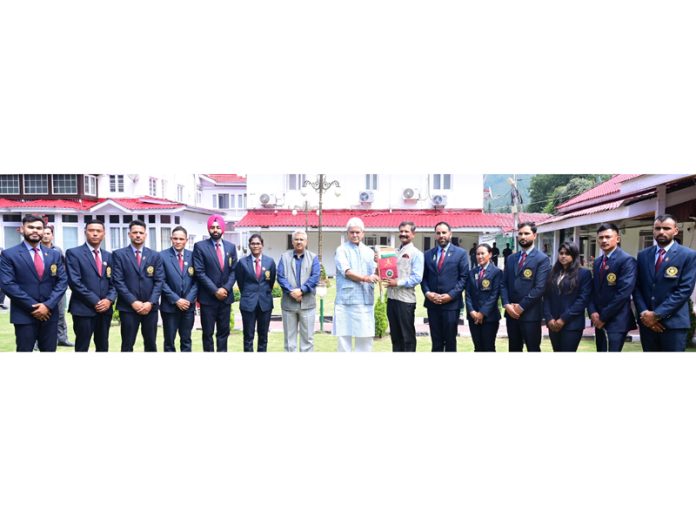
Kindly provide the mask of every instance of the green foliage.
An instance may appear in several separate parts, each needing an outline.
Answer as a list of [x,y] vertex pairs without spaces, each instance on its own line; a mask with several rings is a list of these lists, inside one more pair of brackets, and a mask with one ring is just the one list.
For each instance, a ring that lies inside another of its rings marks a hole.
[[241,295],[239,288],[236,285],[235,287],[234,285],[233,290],[234,301],[238,303],[240,301]]
[[540,174],[534,176],[530,182],[529,201],[525,206],[526,212],[553,213],[556,206],[576,196],[609,179],[612,175],[598,175]]
[[327,288],[330,287],[330,282],[328,278],[327,279],[327,274],[325,268],[323,264],[321,264],[320,267],[320,282],[326,284]]
[[111,322],[112,326],[114,324],[120,324],[120,311],[114,308]]
[[696,314],[694,314],[694,305],[691,299],[689,299],[690,326],[687,342],[687,346],[693,346],[692,339],[693,341],[694,334],[696,330]]
[[272,291],[272,297],[277,298],[283,297],[282,296],[282,290],[280,286],[276,283],[273,288]]
[[230,331],[231,334],[234,330],[235,324],[235,309],[230,308],[230,319],[229,323]]
[[382,338],[386,333],[388,325],[387,315],[386,310],[386,300],[380,295],[378,295],[374,310],[375,330],[375,336],[378,338]]

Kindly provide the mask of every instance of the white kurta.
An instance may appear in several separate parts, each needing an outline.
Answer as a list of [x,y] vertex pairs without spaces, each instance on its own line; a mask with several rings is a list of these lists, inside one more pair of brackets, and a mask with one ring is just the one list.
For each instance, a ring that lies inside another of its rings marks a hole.
[[374,310],[374,284],[354,282],[345,277],[345,272],[350,269],[360,275],[373,274],[376,267],[374,260],[374,252],[362,243],[358,245],[347,242],[337,248],[335,256],[337,274],[336,275],[336,284],[337,288],[333,324],[333,334],[337,336],[374,337],[375,333]]

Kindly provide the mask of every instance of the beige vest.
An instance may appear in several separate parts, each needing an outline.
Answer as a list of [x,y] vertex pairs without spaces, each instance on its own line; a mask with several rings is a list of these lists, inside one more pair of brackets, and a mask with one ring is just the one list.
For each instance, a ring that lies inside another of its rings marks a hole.
[[[416,253],[421,253],[412,242],[397,250],[397,260],[398,276],[399,280],[408,278],[411,275],[413,258]],[[416,303],[416,292],[414,287],[407,288],[402,286],[393,287],[387,288],[387,298],[407,303]],[[409,257],[403,257],[406,253]]]

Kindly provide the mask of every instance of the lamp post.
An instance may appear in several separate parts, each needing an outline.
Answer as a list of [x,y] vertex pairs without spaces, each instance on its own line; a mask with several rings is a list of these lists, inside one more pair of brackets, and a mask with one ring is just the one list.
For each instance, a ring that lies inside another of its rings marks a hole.
[[[319,193],[317,216],[318,214],[318,258],[321,266],[323,267],[323,219],[322,215],[323,211],[323,194],[333,186],[336,186],[336,193],[338,196],[340,189],[340,185],[337,180],[327,181],[325,174],[318,174],[314,182],[306,179],[303,184],[303,189],[310,187]],[[317,294],[320,298],[320,330],[323,334],[324,314],[324,298],[327,290],[326,283],[320,281],[320,284],[317,288]]]
[[321,265],[323,261],[323,238],[322,221],[323,199],[323,194],[333,186],[337,187],[337,193],[340,188],[339,182],[335,180],[327,182],[325,174],[319,174],[314,182],[306,179],[303,184],[303,188],[310,187],[319,193],[318,209],[318,258]]

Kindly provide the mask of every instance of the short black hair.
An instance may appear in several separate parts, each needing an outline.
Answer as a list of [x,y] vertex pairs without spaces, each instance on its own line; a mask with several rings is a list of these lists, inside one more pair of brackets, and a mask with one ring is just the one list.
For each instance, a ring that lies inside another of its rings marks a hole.
[[184,227],[179,225],[180,226],[176,226],[172,231],[171,234],[173,234],[178,231],[183,231],[184,234],[187,238],[188,236],[187,230]]
[[486,243],[480,243],[482,244],[478,244],[477,249],[478,252],[478,248],[482,248],[482,247],[486,249],[488,253],[492,253],[492,249],[490,245]]
[[264,241],[261,235],[256,233],[250,236],[248,240],[249,245],[251,245],[251,241],[256,238],[260,241],[262,245],[264,245]]
[[451,227],[448,223],[444,221],[439,221],[435,226],[434,230],[436,230],[439,226],[443,225],[447,227],[448,231],[451,231]]
[[103,221],[95,218],[91,219],[89,219],[89,220],[85,222],[85,230],[89,225],[94,224],[98,224],[102,226],[102,228],[105,228],[105,225]]
[[45,222],[43,218],[37,215],[29,214],[30,215],[25,215],[22,220],[23,225],[28,223],[40,221],[45,224]]
[[596,233],[598,234],[602,232],[603,231],[612,230],[616,232],[618,234],[620,234],[620,231],[618,227],[615,223],[602,223],[598,228]]
[[518,231],[524,227],[529,227],[535,235],[537,232],[537,227],[535,222],[530,221],[526,221],[519,224],[517,230],[518,228]]
[[667,220],[672,220],[675,224],[676,225],[678,221],[677,220],[673,215],[669,214],[662,214],[660,215],[655,217],[654,223],[655,222],[663,222]]
[[128,230],[130,231],[134,226],[140,226],[146,229],[147,229],[147,225],[143,221],[139,220],[136,219],[136,220],[131,221],[128,226]]
[[415,232],[416,231],[416,227],[413,221],[403,221],[399,224],[398,228],[400,229],[405,226],[409,226],[411,232]]

